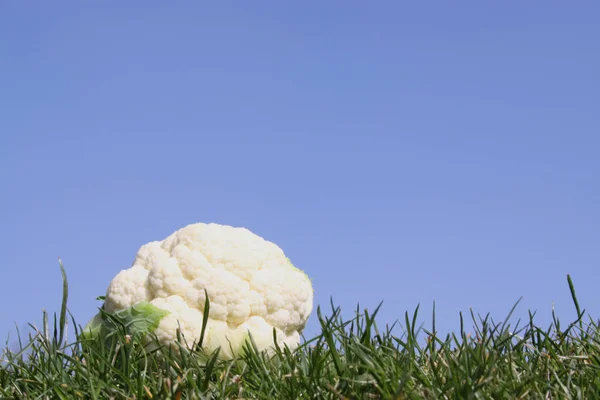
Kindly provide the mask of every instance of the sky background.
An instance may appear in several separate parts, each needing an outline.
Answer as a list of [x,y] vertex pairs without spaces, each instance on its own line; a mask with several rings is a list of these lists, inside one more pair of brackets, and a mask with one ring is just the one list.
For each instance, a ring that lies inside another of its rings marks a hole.
[[[421,321],[430,327],[432,303],[436,300],[438,329],[446,331],[459,329],[459,311],[489,313],[500,321],[522,295],[518,317],[537,309],[540,325],[550,324],[553,303],[560,318],[571,320],[576,316],[565,277],[573,276],[582,306],[596,318],[600,310],[597,271],[600,265],[600,7],[597,2],[302,2],[98,2],[1,2],[0,7],[0,252],[0,339],[29,322],[40,324],[42,308],[57,310],[62,289],[57,257],[63,258],[70,282],[69,308],[81,325],[94,315],[111,277],[130,265],[139,247],[193,222],[215,222],[245,227],[281,246],[289,257],[314,280],[315,304],[327,308],[331,298],[348,313],[358,305],[372,309],[383,299],[380,322],[392,322],[421,304]],[[309,336],[319,329],[314,313],[305,332]]]

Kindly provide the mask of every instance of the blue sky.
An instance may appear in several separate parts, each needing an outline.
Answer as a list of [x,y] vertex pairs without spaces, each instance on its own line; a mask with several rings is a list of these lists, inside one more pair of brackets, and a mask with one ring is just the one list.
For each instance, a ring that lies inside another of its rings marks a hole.
[[[435,299],[440,330],[458,329],[458,311],[488,313],[501,320],[522,295],[518,316],[537,309],[540,323],[549,324],[553,302],[559,317],[574,317],[565,274],[573,276],[583,308],[598,317],[600,298],[596,273],[600,260],[600,81],[599,6],[592,2],[464,2],[460,4],[385,2],[181,2],[0,2],[0,254],[2,258],[0,301],[0,338],[29,322],[40,323],[41,308],[58,309],[61,289],[57,257],[63,258],[70,280],[70,309],[82,325],[96,312],[97,300],[117,271],[129,267],[139,246],[193,222],[214,222],[243,226],[278,244],[314,280],[315,304],[328,305],[330,297],[349,312],[357,305],[372,308],[383,300],[380,322],[393,321],[419,305],[427,322]],[[305,333],[318,331],[314,314]]]

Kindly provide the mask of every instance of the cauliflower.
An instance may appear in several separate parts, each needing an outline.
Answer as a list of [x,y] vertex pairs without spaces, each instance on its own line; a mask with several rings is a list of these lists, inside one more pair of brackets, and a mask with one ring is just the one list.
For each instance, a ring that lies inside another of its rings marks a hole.
[[[302,271],[294,266],[278,246],[245,229],[222,225],[197,223],[182,228],[161,241],[150,242],[140,248],[131,268],[121,271],[112,279],[106,293],[103,312],[116,313],[139,304],[148,304],[162,313],[153,332],[161,344],[171,345],[176,341],[178,328],[189,345],[198,343],[203,327],[203,313],[207,294],[209,299],[210,309],[202,346],[206,351],[211,352],[220,347],[220,358],[232,358],[239,354],[250,331],[259,350],[268,350],[274,345],[273,332],[275,328],[278,345],[286,344],[291,348],[296,348],[313,306],[313,288],[310,280]],[[95,316],[96,324],[101,317]]]

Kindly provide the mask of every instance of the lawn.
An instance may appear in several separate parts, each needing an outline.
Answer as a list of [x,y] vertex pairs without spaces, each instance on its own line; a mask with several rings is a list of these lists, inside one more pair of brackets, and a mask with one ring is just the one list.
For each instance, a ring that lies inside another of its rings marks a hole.
[[67,311],[68,284],[64,275],[63,305],[59,314],[51,316],[44,313],[42,328],[19,334],[18,347],[2,352],[0,368],[0,399],[347,399],[559,399],[568,398],[589,399],[600,398],[600,347],[598,323],[581,311],[570,276],[568,282],[578,319],[563,325],[556,317],[550,327],[538,327],[531,312],[527,320],[510,325],[511,315],[497,324],[490,316],[460,315],[456,333],[440,337],[436,333],[434,311],[429,330],[417,324],[418,310],[405,313],[402,320],[391,326],[378,326],[376,319],[378,308],[370,312],[357,308],[354,318],[343,319],[339,308],[332,304],[327,310],[316,309],[322,331],[315,337],[306,339],[298,349],[278,348],[271,355],[258,352],[251,341],[246,342],[244,354],[235,360],[219,360],[217,352],[209,354],[180,345],[178,351],[160,348],[149,351],[141,337],[130,335],[126,328],[111,340],[81,339],[81,328]]

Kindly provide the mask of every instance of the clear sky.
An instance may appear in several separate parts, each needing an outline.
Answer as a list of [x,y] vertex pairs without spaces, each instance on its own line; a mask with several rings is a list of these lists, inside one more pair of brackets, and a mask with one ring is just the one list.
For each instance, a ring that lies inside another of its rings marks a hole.
[[[600,7],[597,2],[311,2],[37,2],[1,1],[0,6],[0,252],[0,338],[29,322],[40,323],[41,308],[58,309],[61,289],[57,256],[63,258],[70,280],[70,309],[82,325],[94,314],[109,281],[119,270],[129,267],[139,246],[193,222],[215,222],[245,227],[278,244],[314,281],[316,303],[327,307],[330,297],[349,312],[358,304],[371,308],[384,300],[380,322],[393,321],[421,304],[423,321],[429,321],[433,300],[437,302],[438,326],[445,331],[459,328],[458,311],[488,313],[501,320],[522,295],[518,316],[537,309],[540,323],[549,323],[553,301],[561,318],[575,317],[565,276],[572,273],[582,306],[598,318],[600,299],[597,270],[600,265]],[[305,333],[316,333],[317,322],[314,314]]]

